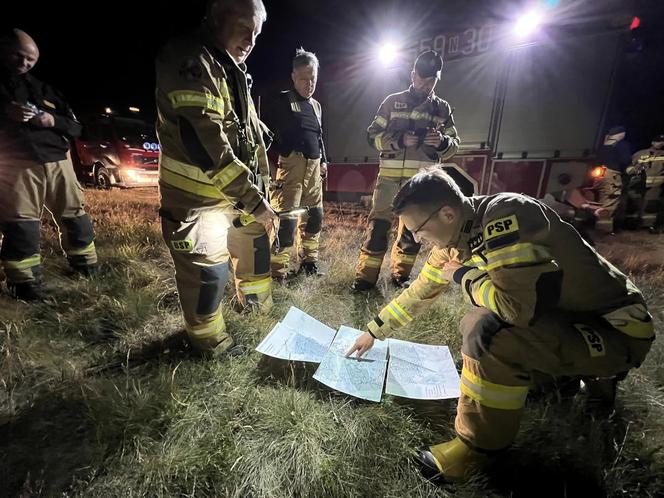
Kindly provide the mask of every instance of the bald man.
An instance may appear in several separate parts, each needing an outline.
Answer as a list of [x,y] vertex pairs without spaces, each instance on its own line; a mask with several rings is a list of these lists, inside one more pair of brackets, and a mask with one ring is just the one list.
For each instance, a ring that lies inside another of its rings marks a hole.
[[82,190],[77,181],[69,155],[70,142],[81,133],[81,126],[61,94],[29,73],[39,59],[39,50],[34,40],[25,32],[15,29],[0,40],[0,162],[0,227],[3,237],[0,259],[6,276],[9,293],[15,298],[27,301],[43,300],[46,296],[42,280],[42,263],[39,244],[40,234],[40,220],[44,207],[50,212],[58,228],[61,246],[72,269],[77,273],[88,276],[96,270],[97,257],[94,244],[94,234],[91,219],[84,211]]

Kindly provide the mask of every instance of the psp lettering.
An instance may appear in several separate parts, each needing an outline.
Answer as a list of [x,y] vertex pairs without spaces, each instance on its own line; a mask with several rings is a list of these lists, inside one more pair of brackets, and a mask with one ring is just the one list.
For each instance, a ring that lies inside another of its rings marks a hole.
[[511,216],[493,221],[486,226],[485,231],[485,239],[490,239],[497,236],[506,234],[514,232],[518,230],[518,223],[516,218],[513,214]]

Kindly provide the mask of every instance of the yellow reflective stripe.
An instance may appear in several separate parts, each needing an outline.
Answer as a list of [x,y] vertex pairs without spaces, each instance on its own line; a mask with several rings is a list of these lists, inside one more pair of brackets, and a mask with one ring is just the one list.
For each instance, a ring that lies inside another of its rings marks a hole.
[[413,176],[419,172],[419,169],[410,169],[406,168],[402,169],[388,168],[383,168],[381,167],[379,171],[379,176],[392,178],[396,177],[409,178]]
[[184,324],[189,335],[193,336],[194,339],[199,340],[203,340],[213,338],[217,335],[225,331],[225,323],[221,314],[219,314],[216,318],[210,322],[198,325],[190,325],[187,323]]
[[405,119],[410,119],[410,112],[394,111],[390,113],[390,119],[398,119],[400,118]]
[[405,326],[407,323],[390,304],[385,308],[397,321],[400,325]]
[[398,313],[404,317],[407,321],[412,321],[413,319],[398,302],[396,299],[390,303]]
[[647,339],[654,336],[654,325],[650,314],[645,306],[637,303],[625,306],[601,316],[615,328],[624,333],[632,337],[640,339]]
[[496,312],[497,308],[495,299],[496,289],[492,281],[487,278],[480,286],[477,292],[475,297],[475,301],[482,306],[486,307],[492,311]]
[[12,269],[21,270],[26,269],[40,265],[42,261],[40,256],[41,255],[37,254],[18,261],[14,260],[4,260],[3,264],[6,269]]
[[378,257],[362,255],[361,259],[361,263],[365,266],[371,268],[380,268],[382,264],[383,259],[382,257]]
[[319,243],[317,240],[313,240],[309,239],[310,240],[302,240],[301,243],[302,247],[309,249],[315,249],[319,247]]
[[435,283],[442,284],[449,284],[449,281],[443,278],[443,274],[441,270],[431,265],[427,262],[423,268],[421,272],[425,277]]
[[251,294],[260,294],[265,293],[270,291],[272,278],[268,277],[257,281],[239,283],[239,289],[242,293],[246,295]]
[[383,150],[382,138],[384,134],[385,133],[381,132],[376,135],[374,139],[376,149],[381,150]]
[[160,180],[169,185],[178,189],[200,196],[216,199],[226,199],[223,195],[210,179],[201,169],[196,166],[181,162],[164,155],[162,155],[160,160],[159,171]]
[[231,183],[242,174],[246,173],[249,177],[250,171],[243,163],[237,159],[235,160],[221,169],[217,174],[213,176],[211,180],[218,189],[222,191]]
[[381,128],[386,128],[386,127],[388,123],[387,119],[385,117],[378,115],[377,115],[374,120],[374,123],[380,127]]
[[487,260],[486,271],[490,271],[500,267],[512,264],[531,263],[553,260],[550,251],[546,247],[529,243],[519,243],[495,250],[487,252],[485,256]]
[[71,249],[67,250],[67,255],[70,256],[88,255],[96,253],[94,241],[88,245],[82,248],[76,249]]
[[224,113],[224,102],[222,98],[213,95],[208,91],[204,92],[198,92],[183,90],[181,91],[174,91],[167,94],[173,108],[174,109],[185,107],[195,107],[206,108],[216,112],[222,116]]
[[485,260],[480,256],[476,254],[472,256],[468,262],[463,265],[466,266],[471,266],[481,270],[486,271]]
[[399,263],[408,264],[414,264],[416,260],[416,255],[401,254],[397,254],[395,258]]
[[508,410],[516,410],[520,409],[524,406],[528,391],[528,387],[522,386],[509,386],[492,383],[475,375],[465,368],[462,370],[461,383],[461,389],[462,393],[476,401],[482,405],[492,408]]
[[271,257],[271,261],[278,264],[287,264],[290,260],[290,255],[287,250],[284,250],[284,251],[274,254]]
[[405,160],[401,159],[380,159],[380,166],[382,170],[384,168],[389,169],[412,169],[416,172],[423,168],[429,167],[436,164],[434,161],[425,161],[410,159]]

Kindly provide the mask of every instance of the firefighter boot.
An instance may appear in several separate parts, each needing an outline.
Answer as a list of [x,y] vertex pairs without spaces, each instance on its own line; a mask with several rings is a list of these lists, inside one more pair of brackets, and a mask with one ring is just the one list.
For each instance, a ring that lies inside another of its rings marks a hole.
[[621,375],[616,377],[606,378],[584,378],[583,380],[584,390],[587,395],[587,403],[590,407],[597,408],[602,408],[609,409],[614,407],[618,381],[624,379],[626,375]]
[[7,284],[10,295],[15,299],[30,302],[42,302],[49,298],[41,283],[33,281],[29,282],[13,283]]
[[299,269],[299,273],[303,272],[308,276],[324,276],[325,274],[321,272],[316,262],[303,262]]
[[418,450],[415,459],[421,470],[422,475],[428,480],[433,482],[458,481],[466,480],[484,467],[487,461],[487,456],[472,449],[457,437],[450,441],[430,447],[424,447]]

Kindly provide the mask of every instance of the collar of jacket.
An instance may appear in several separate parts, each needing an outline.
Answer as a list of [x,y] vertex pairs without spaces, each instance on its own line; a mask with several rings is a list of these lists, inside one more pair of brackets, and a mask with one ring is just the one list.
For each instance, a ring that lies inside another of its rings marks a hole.
[[458,232],[455,237],[448,246],[448,248],[456,248],[459,252],[459,256],[462,261],[468,259],[471,253],[471,249],[469,244],[471,237],[471,230],[474,224],[476,213],[473,205],[470,200],[465,198],[461,207],[461,222],[459,226]]
[[425,96],[420,92],[414,89],[413,85],[411,84],[408,89],[409,98],[414,105],[420,105],[427,101],[433,101],[435,93],[432,91],[429,95]]
[[225,48],[217,47],[214,36],[204,23],[200,30],[200,34],[206,47],[212,52],[215,58],[225,66],[229,66],[243,73],[246,73],[247,65],[243,63],[238,64],[230,55]]
[[294,97],[296,100],[304,102],[311,102],[312,98],[305,98],[303,97],[298,93],[296,89],[292,88],[291,89],[284,91],[287,93],[291,93]]

